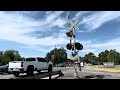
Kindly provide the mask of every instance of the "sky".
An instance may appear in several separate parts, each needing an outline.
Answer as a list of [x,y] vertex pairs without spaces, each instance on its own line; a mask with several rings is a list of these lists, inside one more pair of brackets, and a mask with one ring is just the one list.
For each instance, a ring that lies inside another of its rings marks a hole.
[[[16,50],[18,50],[22,57],[32,57],[34,56],[45,57],[47,53],[54,49],[56,44],[57,49],[58,48],[62,47],[67,50],[68,57],[68,59],[70,55],[70,51],[66,49],[66,44],[68,44],[70,40],[70,38],[66,36],[66,32],[68,32],[68,30],[67,11],[0,11],[0,51],[11,50],[11,49]],[[77,30],[75,30],[76,34],[77,42],[80,42],[83,46],[83,50],[79,51],[79,56],[83,56],[89,52],[93,52],[96,56],[101,52],[105,50],[117,49],[115,50],[119,52],[120,52],[120,11],[69,11],[70,18],[73,23],[75,21],[74,20],[78,19],[78,24],[76,25],[80,28]]]

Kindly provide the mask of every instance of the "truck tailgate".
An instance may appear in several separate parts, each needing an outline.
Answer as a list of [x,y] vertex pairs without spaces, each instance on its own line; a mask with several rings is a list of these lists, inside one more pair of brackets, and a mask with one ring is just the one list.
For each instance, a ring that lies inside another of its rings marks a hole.
[[7,68],[21,68],[21,62],[23,61],[15,61],[13,62],[9,62],[9,67]]

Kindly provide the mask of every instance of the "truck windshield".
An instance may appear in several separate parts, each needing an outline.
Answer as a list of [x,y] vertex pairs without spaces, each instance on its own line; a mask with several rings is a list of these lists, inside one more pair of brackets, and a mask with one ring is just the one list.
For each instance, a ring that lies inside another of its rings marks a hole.
[[26,58],[26,61],[36,61],[35,58]]

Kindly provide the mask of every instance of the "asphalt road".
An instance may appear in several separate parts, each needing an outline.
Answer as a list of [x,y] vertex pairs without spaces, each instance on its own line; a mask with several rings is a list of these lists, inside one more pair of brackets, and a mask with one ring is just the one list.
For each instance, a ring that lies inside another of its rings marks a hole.
[[[81,80],[82,79],[120,79],[120,73],[115,73],[105,72],[93,70],[89,68],[86,66],[84,67],[82,67],[82,71],[79,71],[78,74]],[[61,70],[64,75],[63,77],[59,77],[58,79],[74,79],[73,76],[74,78],[74,74],[75,72],[73,67],[53,67],[53,71],[56,71]],[[0,74],[0,79],[10,79],[16,77],[14,75],[10,74]],[[20,77],[27,75],[25,74],[20,74]],[[37,73],[36,71],[35,73]]]
[[[89,68],[86,66],[84,67],[83,68],[82,66],[81,71],[78,72],[78,75],[80,79],[120,79],[120,73],[114,73],[101,71],[93,70]],[[65,69],[61,69],[61,71],[65,74],[64,77],[60,77],[57,79],[74,79],[74,72],[75,74],[74,68],[67,68]]]
[[[53,71],[57,71],[61,70],[64,74],[66,74],[70,72],[70,74],[72,69],[73,71],[73,67],[53,67]],[[12,74],[11,74],[3,73],[5,74],[0,74],[0,79],[9,79],[14,78],[16,77]],[[22,74],[20,74],[19,77],[25,77],[26,75],[26,73]],[[44,72],[48,72],[46,71],[41,71]],[[33,72],[36,73],[38,72]]]

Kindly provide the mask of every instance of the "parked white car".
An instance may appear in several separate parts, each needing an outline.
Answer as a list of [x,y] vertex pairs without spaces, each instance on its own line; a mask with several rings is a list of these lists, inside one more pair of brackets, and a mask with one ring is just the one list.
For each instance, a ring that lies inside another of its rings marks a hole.
[[44,59],[45,58],[37,57],[31,57],[29,58],[25,58],[25,60],[23,61],[15,61],[9,62],[9,64],[8,71],[13,73],[15,76],[19,76],[20,73],[27,73],[27,75],[30,75],[34,73],[34,71],[40,72],[42,70],[48,70],[48,72],[52,71],[53,65],[53,64],[50,60],[49,62]]

